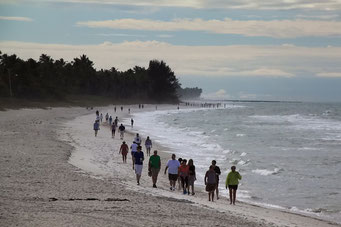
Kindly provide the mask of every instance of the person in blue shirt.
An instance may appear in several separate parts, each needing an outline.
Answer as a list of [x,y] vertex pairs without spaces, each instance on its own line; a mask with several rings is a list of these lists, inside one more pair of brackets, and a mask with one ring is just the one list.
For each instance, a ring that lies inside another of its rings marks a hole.
[[98,130],[100,129],[99,126],[99,122],[100,121],[96,120],[93,126],[94,128],[95,133],[95,137],[97,137]]
[[144,157],[144,153],[142,151],[142,147],[140,146],[137,147],[137,152],[134,152],[133,156],[135,167],[135,171],[136,175],[137,185],[140,185],[140,180],[142,172]]

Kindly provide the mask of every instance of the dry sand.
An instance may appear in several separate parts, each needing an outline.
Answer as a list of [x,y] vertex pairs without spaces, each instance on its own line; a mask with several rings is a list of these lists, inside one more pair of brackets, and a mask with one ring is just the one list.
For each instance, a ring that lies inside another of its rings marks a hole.
[[[83,108],[54,108],[45,110],[39,109],[33,109],[11,110],[0,113],[0,226],[337,226],[325,221],[286,212],[239,203],[235,206],[230,206],[225,197],[213,203],[207,201],[207,195],[198,187],[195,196],[182,195],[179,191],[170,192],[167,178],[163,173],[164,166],[170,155],[169,153],[160,152],[163,165],[157,189],[151,187],[151,178],[147,176],[146,165],[142,175],[141,186],[136,185],[134,173],[131,167],[131,160],[128,155],[128,164],[123,164],[117,150],[121,142],[118,138],[110,141],[109,128],[102,126],[99,136],[107,136],[113,148],[112,160],[108,160],[106,164],[117,172],[110,175],[101,176],[87,172],[70,164],[69,157],[74,150],[70,143],[75,141],[67,141],[70,135],[59,135],[67,126],[67,122],[81,115],[94,114],[94,110],[90,111]],[[124,140],[132,142],[133,136],[128,134]],[[166,151],[166,149],[154,144],[155,149]],[[119,117],[124,116],[121,112]]]

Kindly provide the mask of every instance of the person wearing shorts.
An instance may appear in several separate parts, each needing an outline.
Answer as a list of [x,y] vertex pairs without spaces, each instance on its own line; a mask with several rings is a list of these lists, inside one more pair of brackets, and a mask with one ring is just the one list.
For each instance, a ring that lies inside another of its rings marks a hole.
[[120,139],[122,139],[122,141],[124,137],[125,127],[122,123],[119,127],[120,135]]
[[151,171],[151,175],[153,184],[153,188],[157,188],[156,183],[157,183],[157,179],[161,166],[161,161],[160,156],[157,155],[157,150],[155,150],[153,155],[149,158],[149,171]]
[[229,172],[228,176],[227,174],[226,183],[225,185],[227,190],[228,187],[229,189],[230,204],[231,204],[235,205],[236,197],[236,192],[238,188],[239,180],[243,179],[242,178],[242,176],[236,171],[236,167],[234,166],[231,167],[231,172]]
[[172,154],[171,158],[167,163],[164,173],[165,175],[168,169],[168,175],[170,183],[170,190],[175,191],[175,184],[177,180],[178,176],[178,170],[180,166],[180,162],[174,158],[176,158],[176,155],[174,154]]
[[142,147],[140,146],[137,147],[137,152],[135,152],[133,157],[135,166],[135,171],[137,183],[137,185],[140,185],[140,180],[142,173],[144,157],[144,153],[142,151]]
[[219,198],[219,177],[221,173],[220,169],[216,164],[216,160],[212,160],[212,165],[214,166],[214,170],[216,173],[217,181],[216,190],[215,188],[216,194],[217,201]]
[[126,143],[124,142],[126,141],[123,141],[119,151],[119,154],[122,154],[123,163],[126,163],[127,156],[129,148],[128,147]]
[[193,159],[190,159],[188,162],[189,170],[189,174],[188,181],[189,189],[192,189],[192,195],[195,195],[194,188],[194,182],[196,179],[195,164],[194,166]]
[[217,182],[216,173],[214,170],[214,166],[212,164],[209,169],[206,173],[205,175],[204,182],[206,186],[206,190],[208,193],[209,201],[214,201],[214,190],[215,192]]

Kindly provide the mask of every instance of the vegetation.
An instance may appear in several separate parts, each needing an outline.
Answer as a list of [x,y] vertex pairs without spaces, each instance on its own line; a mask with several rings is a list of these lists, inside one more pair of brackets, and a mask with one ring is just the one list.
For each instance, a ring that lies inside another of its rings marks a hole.
[[67,62],[62,59],[55,60],[44,54],[40,55],[39,62],[33,59],[23,60],[14,55],[2,54],[0,51],[0,97],[12,97],[17,99],[62,100],[67,97],[80,95],[89,96],[100,96],[117,100],[142,100],[154,102],[179,102],[178,98],[177,89],[181,90],[179,82],[171,68],[164,61],[150,60],[148,69],[137,66],[126,71],[117,71],[114,67],[109,70],[102,69],[98,71],[93,67],[93,63],[87,56],[83,55],[77,58],[74,58],[72,62]]

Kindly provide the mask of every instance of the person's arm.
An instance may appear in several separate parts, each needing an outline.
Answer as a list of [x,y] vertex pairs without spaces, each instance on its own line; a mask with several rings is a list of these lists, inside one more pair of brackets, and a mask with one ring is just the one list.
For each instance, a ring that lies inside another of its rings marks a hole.
[[119,154],[121,154],[122,150],[122,145],[119,150]]
[[241,180],[242,178],[242,177],[239,172],[237,172],[238,174],[238,179]]
[[206,186],[207,184],[207,171],[204,178],[204,182]]
[[227,189],[229,182],[228,184],[229,179],[229,175],[228,173],[225,184],[226,189]]
[[165,169],[164,173],[165,175],[168,168],[168,164],[165,168]]
[[151,168],[151,159],[149,159],[148,165],[148,169],[150,172]]

